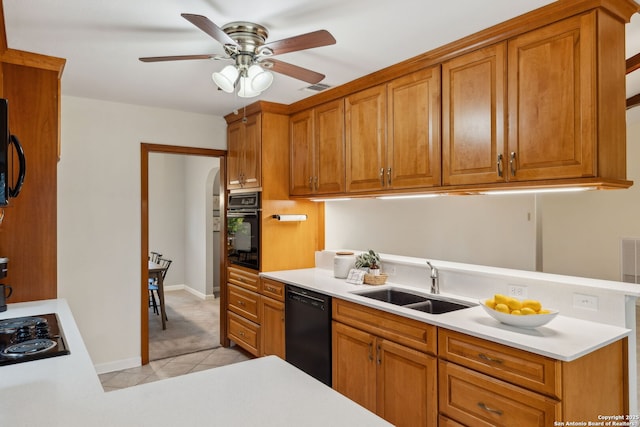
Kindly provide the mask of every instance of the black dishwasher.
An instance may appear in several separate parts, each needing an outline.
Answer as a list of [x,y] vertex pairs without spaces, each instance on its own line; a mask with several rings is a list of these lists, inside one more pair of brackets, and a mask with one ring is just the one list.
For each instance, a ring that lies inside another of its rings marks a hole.
[[331,355],[331,297],[326,295],[290,285],[286,286],[285,312],[285,338],[286,360],[303,371],[329,386],[332,384]]

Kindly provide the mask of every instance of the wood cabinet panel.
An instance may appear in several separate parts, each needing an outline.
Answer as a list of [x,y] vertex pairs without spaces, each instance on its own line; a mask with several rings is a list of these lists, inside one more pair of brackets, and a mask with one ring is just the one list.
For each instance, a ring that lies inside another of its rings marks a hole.
[[285,310],[284,303],[264,296],[260,297],[261,341],[261,356],[271,355],[275,355],[285,360]]
[[345,102],[346,173],[346,188],[347,192],[375,190],[383,187],[385,180],[386,150],[386,85],[379,85],[346,97]]
[[291,154],[290,169],[290,195],[301,195],[312,194],[314,189],[314,177],[315,173],[314,162],[314,147],[315,149],[313,110],[306,110],[291,116],[290,121]]
[[260,323],[259,312],[259,306],[258,306],[260,297],[258,294],[228,283],[227,290],[228,309],[243,317],[256,323]]
[[344,104],[344,100],[340,99],[317,107],[311,110],[306,110],[291,116],[290,123],[291,149],[290,195],[332,194],[344,192],[345,186]]
[[375,352],[375,336],[362,331],[334,321],[332,325],[332,354],[333,362],[332,383],[334,389],[370,411],[375,412],[376,408],[376,375]]
[[260,331],[260,326],[232,312],[228,312],[227,320],[228,322],[227,330],[229,339],[233,340],[240,346],[255,356],[259,356],[260,340],[259,341]]
[[437,348],[437,327],[422,322],[363,306],[359,304],[333,298],[333,319],[372,333],[376,335],[427,353],[436,354]]
[[260,293],[263,295],[278,301],[284,301],[285,293],[285,284],[274,280],[272,280],[261,276],[260,281]]
[[[9,259],[8,274],[3,282],[13,286],[12,303],[57,298],[57,163],[59,154],[60,74],[65,61],[57,58],[59,69],[46,68],[41,69],[36,66],[18,65],[0,62],[0,81],[2,85],[2,97],[8,99],[9,111],[9,125],[12,133],[18,137],[24,150],[27,166],[27,171],[23,187],[18,197],[10,200],[10,204],[4,211],[4,218],[0,228],[0,254]],[[24,59],[40,59],[40,55],[22,52]],[[3,58],[11,55],[11,51],[2,53]],[[57,59],[47,57],[53,62]],[[44,60],[41,65],[47,65]]]
[[259,277],[257,273],[251,270],[236,266],[232,267],[227,267],[227,282],[244,288],[258,293],[259,287]]
[[442,168],[444,185],[454,185],[499,182],[505,182],[505,166],[504,151],[506,136],[506,43],[501,43],[458,57],[444,63],[442,67],[443,80],[442,113],[443,121],[442,144]]
[[397,189],[427,187],[441,185],[440,150],[440,67],[431,67],[391,81],[387,86],[387,124],[386,187]]
[[561,406],[559,401],[523,389],[446,361],[440,361],[438,370],[439,380],[439,399],[440,411],[446,416],[468,426],[501,426],[544,427],[552,425],[555,420],[562,420]]
[[384,339],[379,339],[377,345],[378,368],[377,377],[377,414],[396,426],[433,426],[437,424],[438,407],[437,402],[437,359],[433,356],[417,351]]
[[562,362],[553,359],[510,347],[440,328],[438,338],[438,351],[439,357],[518,385],[557,398],[561,398],[561,370]]
[[515,181],[595,176],[596,107],[596,12],[567,19],[522,35],[508,42],[508,64],[509,130],[509,180]]
[[227,131],[228,162],[227,185],[228,189],[251,188],[259,188],[261,185],[261,167],[262,163],[261,152],[262,133],[261,114],[252,114],[244,120],[238,121],[229,125]]

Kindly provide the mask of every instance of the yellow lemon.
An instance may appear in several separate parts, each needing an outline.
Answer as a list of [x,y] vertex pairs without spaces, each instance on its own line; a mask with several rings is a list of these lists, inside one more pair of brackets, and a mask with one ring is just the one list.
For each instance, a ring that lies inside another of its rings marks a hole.
[[521,311],[516,309],[516,310],[511,311],[511,313],[509,314],[514,315],[522,315]]
[[506,304],[500,303],[499,303],[495,305],[495,310],[504,313],[509,314],[510,312],[509,308]]
[[508,298],[507,303],[507,304],[511,311],[512,310],[519,310],[521,309],[523,305],[518,299],[514,298]]
[[540,309],[538,312],[538,314],[550,314],[551,312],[550,310],[544,309]]
[[496,304],[495,300],[491,298],[485,301],[485,305],[490,308],[494,309]]
[[541,310],[542,307],[540,302],[536,300],[525,300],[522,302],[522,306],[525,307],[531,308],[533,310],[537,312]]
[[510,298],[505,295],[501,294],[495,294],[494,297],[496,304],[504,304],[506,305],[509,299]]
[[536,314],[536,311],[528,307],[525,307],[521,309],[521,314],[524,315],[529,315]]

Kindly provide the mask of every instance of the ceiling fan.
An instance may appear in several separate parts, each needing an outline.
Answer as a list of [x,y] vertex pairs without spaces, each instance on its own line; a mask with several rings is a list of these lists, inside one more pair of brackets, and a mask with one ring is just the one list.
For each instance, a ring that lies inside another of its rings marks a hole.
[[321,30],[267,43],[268,33],[267,29],[261,25],[249,22],[233,22],[220,27],[204,16],[184,13],[180,15],[223,45],[225,55],[213,54],[187,55],[152,57],[142,57],[138,59],[143,62],[154,62],[184,60],[215,59],[220,60],[234,60],[234,65],[227,66],[219,72],[214,72],[212,78],[221,90],[230,93],[239,85],[238,95],[242,97],[256,96],[269,87],[274,76],[266,70],[270,70],[313,84],[319,83],[325,76],[320,73],[298,66],[274,59],[273,56],[286,53],[335,44],[336,40],[327,30]]

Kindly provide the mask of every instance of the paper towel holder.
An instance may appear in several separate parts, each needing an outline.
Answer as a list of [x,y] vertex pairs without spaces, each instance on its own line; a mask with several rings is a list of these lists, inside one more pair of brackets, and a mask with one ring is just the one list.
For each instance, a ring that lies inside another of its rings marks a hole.
[[307,219],[307,215],[305,214],[275,214],[271,217],[279,221],[306,221]]

